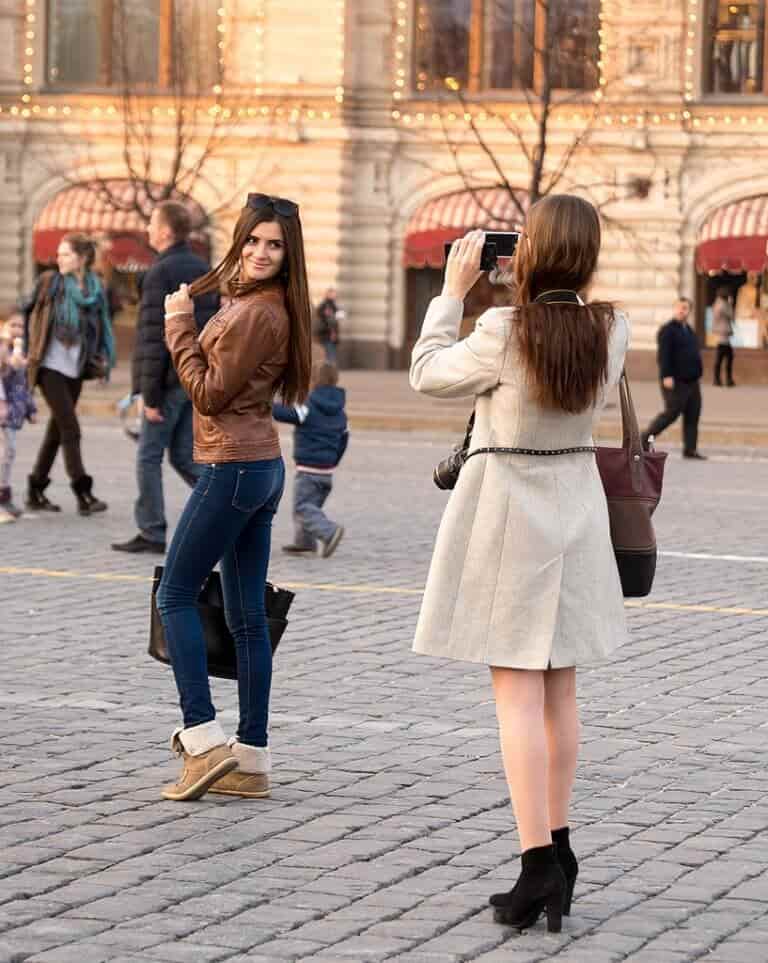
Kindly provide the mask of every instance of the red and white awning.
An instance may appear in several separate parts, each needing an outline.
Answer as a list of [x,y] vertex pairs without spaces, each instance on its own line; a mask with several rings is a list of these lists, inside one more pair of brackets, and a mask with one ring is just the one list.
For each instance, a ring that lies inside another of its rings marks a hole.
[[[404,266],[409,267],[440,267],[444,262],[444,246],[474,228],[496,231],[520,230],[523,218],[510,192],[500,186],[452,193],[428,201],[413,215],[407,227],[404,250]],[[516,191],[515,195],[523,211],[527,211],[528,199],[525,191]]]
[[700,230],[696,254],[697,269],[703,273],[762,271],[766,265],[768,245],[768,194],[740,200],[720,207],[709,217]]
[[[132,208],[134,187],[129,180],[115,180],[107,182],[108,191],[115,204],[96,185],[80,184],[61,191],[42,211],[34,225],[33,236],[34,257],[38,263],[45,264],[55,261],[57,247],[64,234],[71,232],[82,232],[99,241],[107,260],[116,268],[130,271],[143,270],[153,262],[156,253],[149,247],[146,230],[146,223],[139,212]],[[189,208],[193,225],[202,225],[205,221],[204,211],[195,201],[178,195],[174,200],[179,200]],[[143,209],[150,205],[145,192],[140,188],[139,200]]]

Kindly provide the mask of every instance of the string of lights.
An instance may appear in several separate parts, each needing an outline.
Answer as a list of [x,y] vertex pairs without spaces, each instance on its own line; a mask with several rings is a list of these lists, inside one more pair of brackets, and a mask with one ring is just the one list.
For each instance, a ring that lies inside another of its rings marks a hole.
[[[79,99],[46,91],[44,95],[35,93],[37,64],[39,57],[40,18],[47,6],[44,0],[18,0],[22,5],[24,20],[22,74],[23,90],[17,103],[0,104],[0,118],[30,117],[112,119],[120,114],[120,104],[110,102],[104,95],[85,94]],[[322,96],[316,106],[300,105],[277,106],[264,104],[264,45],[266,26],[266,0],[249,0],[255,8],[255,36],[248,46],[248,72],[252,87],[249,93],[257,100],[233,110],[240,116],[269,116],[328,121],[335,119],[345,96],[344,81],[346,49],[346,31],[345,0],[336,0],[336,63],[332,98],[335,110],[322,105]],[[225,0],[221,0],[216,12],[216,43],[220,75],[225,76],[229,66],[229,40],[236,28],[234,8]],[[217,81],[211,88],[212,103],[204,111],[231,116],[233,109],[224,105],[226,90]],[[152,108],[153,115],[173,117],[177,108],[172,105],[158,105]]]
[[344,85],[345,73],[346,43],[345,0],[337,0],[337,11],[336,15],[337,31],[337,47],[336,52],[337,68],[337,85],[335,89],[335,100],[337,104],[343,104],[345,92]]
[[[623,110],[619,103],[613,111],[605,88],[611,80],[613,65],[611,54],[617,0],[601,0],[599,28],[598,88],[594,96],[606,104],[597,121],[599,127],[616,128],[647,125],[712,130],[764,130],[768,125],[768,115],[758,103],[734,110],[735,104],[714,106],[696,102],[697,40],[701,24],[701,0],[686,0],[684,25],[682,93],[686,106],[681,110],[638,111],[634,108]],[[424,127],[463,124],[472,117],[491,127],[501,124],[500,115],[523,126],[535,123],[524,106],[509,111],[509,104],[498,103],[491,110],[479,105],[469,108],[470,112],[447,110],[424,98],[422,82],[414,97],[410,97],[409,32],[412,18],[426,17],[425,0],[392,0],[392,119],[403,125]],[[0,104],[0,117],[85,117],[108,121],[120,113],[119,105],[102,96],[85,96],[81,98],[36,92],[36,76],[40,59],[41,18],[47,6],[43,0],[19,0],[24,18],[21,97],[16,103]],[[236,108],[238,116],[287,116],[293,119],[334,120],[345,98],[345,59],[347,54],[345,0],[335,0],[336,37],[336,62],[332,105],[266,105],[264,101],[264,48],[267,0],[252,0],[257,29],[248,50],[253,102]],[[224,0],[220,0],[216,24],[219,65],[224,72],[228,67],[229,38],[235,34],[234,9]],[[587,110],[557,111],[558,122],[566,126],[583,124],[591,112]],[[219,84],[213,84],[212,95],[218,101],[206,109],[223,112],[229,109],[219,103],[225,93]],[[173,116],[176,107],[159,104],[152,112]]]
[[[598,46],[598,87],[593,97],[605,105],[597,119],[597,126],[612,128],[652,126],[714,130],[726,129],[761,130],[768,128],[768,116],[757,103],[739,111],[735,104],[712,106],[694,103],[696,96],[696,46],[700,22],[700,0],[686,0],[683,46],[683,92],[685,107],[681,110],[652,110],[623,109],[619,102],[613,111],[608,89],[615,79],[613,75],[616,67],[610,53],[615,42],[615,25],[619,10],[616,0],[602,0],[599,11]],[[426,24],[427,8],[420,0],[392,0],[392,100],[391,115],[394,121],[408,127],[425,127],[461,126],[472,117],[490,128],[497,127],[502,131],[504,118],[524,128],[536,124],[535,119],[524,105],[510,112],[503,102],[495,103],[492,112],[479,104],[470,108],[471,113],[453,110],[438,109],[440,104],[425,97],[422,73],[415,78],[414,93],[410,96],[408,63],[409,41],[409,6],[416,26]],[[558,125],[578,127],[592,117],[590,110],[571,111],[556,109]]]

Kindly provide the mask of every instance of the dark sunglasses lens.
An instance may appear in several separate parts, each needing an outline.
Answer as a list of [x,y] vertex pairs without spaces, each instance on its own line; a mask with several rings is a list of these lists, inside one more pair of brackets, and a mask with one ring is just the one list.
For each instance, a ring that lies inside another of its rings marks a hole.
[[298,205],[291,201],[286,199],[277,199],[273,204],[275,211],[283,216],[291,217],[298,215]]
[[299,208],[297,204],[287,199],[273,197],[259,193],[250,193],[247,198],[247,206],[254,210],[258,211],[268,207],[272,207],[272,209],[283,216],[290,217],[298,215]]

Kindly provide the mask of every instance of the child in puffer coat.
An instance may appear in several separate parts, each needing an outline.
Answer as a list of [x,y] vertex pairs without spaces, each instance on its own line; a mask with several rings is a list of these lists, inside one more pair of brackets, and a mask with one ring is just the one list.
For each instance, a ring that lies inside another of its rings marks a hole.
[[15,521],[23,513],[12,501],[11,476],[16,454],[16,435],[26,421],[35,422],[37,410],[32,394],[27,384],[26,371],[27,364],[23,349],[24,322],[21,314],[15,311],[0,329],[0,380],[2,387],[0,397],[4,397],[5,404],[0,404],[0,523]]
[[323,558],[328,558],[336,549],[344,533],[344,527],[329,519],[323,512],[323,506],[333,488],[333,473],[347,448],[348,430],[345,409],[345,391],[338,387],[338,371],[335,365],[325,362],[316,365],[313,371],[312,390],[305,404],[288,407],[277,403],[273,404],[273,417],[278,421],[295,425],[294,444],[294,459],[296,466],[293,509],[295,535],[293,543],[283,546],[283,551],[293,554],[307,553],[319,551]]

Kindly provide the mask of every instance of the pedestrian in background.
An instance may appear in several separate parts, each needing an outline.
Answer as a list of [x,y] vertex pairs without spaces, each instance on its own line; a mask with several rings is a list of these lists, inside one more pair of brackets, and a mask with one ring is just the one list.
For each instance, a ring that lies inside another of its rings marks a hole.
[[326,360],[330,363],[336,365],[337,361],[339,337],[339,322],[343,314],[337,303],[337,291],[333,288],[329,288],[326,292],[325,297],[316,310],[316,318],[315,333],[323,348]]
[[[165,798],[179,801],[197,798],[207,791],[251,798],[269,796],[271,761],[268,739],[268,718],[273,656],[264,607],[272,523],[283,491],[285,471],[272,410],[273,396],[279,391],[285,404],[299,404],[307,395],[310,379],[312,321],[299,210],[294,201],[251,193],[236,223],[231,247],[221,263],[209,274],[166,298],[165,330],[168,346],[180,380],[194,405],[194,457],[204,467],[174,534],[157,597],[181,703],[184,725],[173,733],[172,746],[185,760],[178,782],[162,790]],[[239,708],[238,735],[227,742],[212,702],[207,670],[206,644],[197,604],[200,587],[219,561],[226,619],[236,647]],[[230,299],[198,335],[192,299],[225,287]]]
[[729,289],[722,287],[718,289],[712,310],[712,330],[717,340],[716,358],[714,368],[714,378],[713,382],[715,386],[722,386],[721,372],[724,361],[726,365],[726,385],[730,387],[736,386],[733,378],[734,350],[732,344],[732,338],[734,334],[734,312]]
[[[176,291],[182,283],[190,283],[208,273],[209,265],[193,252],[188,242],[191,226],[190,212],[183,204],[167,200],[153,210],[148,227],[149,243],[159,254],[143,280],[132,369],[132,395],[140,395],[143,405],[136,464],[138,496],[133,508],[138,533],[128,541],[111,544],[114,550],[131,553],[164,553],[166,546],[166,521],[162,474],[163,461],[166,451],[173,468],[191,488],[196,484],[200,471],[193,459],[192,405],[175,372],[164,338],[164,302],[166,296]],[[218,294],[212,291],[195,299],[195,320],[199,333],[218,307]]]
[[273,416],[277,421],[295,425],[294,444],[295,477],[294,482],[293,516],[295,529],[294,542],[283,547],[283,551],[292,554],[315,552],[319,541],[323,558],[331,557],[344,534],[344,527],[332,521],[324,514],[323,507],[333,488],[333,474],[346,450],[348,442],[348,433],[344,390],[338,387],[338,368],[327,362],[315,364],[313,372],[313,388],[305,404],[298,404],[291,407],[280,404],[273,405]]
[[698,336],[689,323],[692,304],[688,298],[682,296],[676,303],[674,317],[660,328],[657,337],[658,350],[657,357],[661,387],[665,408],[651,423],[641,437],[646,450],[653,440],[682,415],[683,421],[683,458],[705,460],[705,456],[698,451],[698,428],[702,405],[700,384],[703,368]]
[[65,468],[77,500],[79,515],[88,516],[106,510],[107,504],[93,495],[93,478],[86,472],[81,452],[81,431],[76,409],[84,381],[90,379],[107,379],[116,359],[111,323],[106,294],[101,282],[92,269],[96,252],[95,243],[83,234],[67,234],[62,238],[57,251],[58,271],[47,271],[40,275],[33,295],[27,306],[25,340],[28,359],[28,382],[31,389],[39,385],[50,411],[47,428],[28,482],[26,505],[32,511],[59,511],[60,507],[50,502],[44,492],[50,483],[50,473],[60,447],[63,451]]
[[27,359],[23,352],[24,318],[20,311],[12,311],[7,321],[0,329],[0,380],[2,384],[2,396],[5,401],[4,410],[0,410],[0,522],[14,521],[22,515],[22,511],[13,503],[12,482],[12,470],[16,455],[16,435],[26,422],[35,423],[37,409],[26,378]]
[[[582,301],[597,268],[601,233],[598,212],[587,201],[572,195],[550,195],[530,207],[514,260],[515,308],[489,308],[466,339],[459,340],[465,298],[478,279],[485,233],[476,230],[454,244],[447,262],[442,295],[431,301],[411,360],[410,381],[415,390],[440,398],[475,397],[475,421],[469,452],[440,524],[414,641],[415,652],[489,665],[494,690],[503,759],[520,840],[522,871],[514,889],[490,898],[497,921],[525,930],[546,910],[549,930],[560,931],[562,913],[569,913],[578,864],[570,844],[570,804],[580,742],[575,667],[607,656],[628,638],[622,592],[610,535],[606,498],[594,454],[593,428],[608,391],[620,381],[628,340],[628,319],[609,304]],[[518,451],[483,453],[491,445]]]

